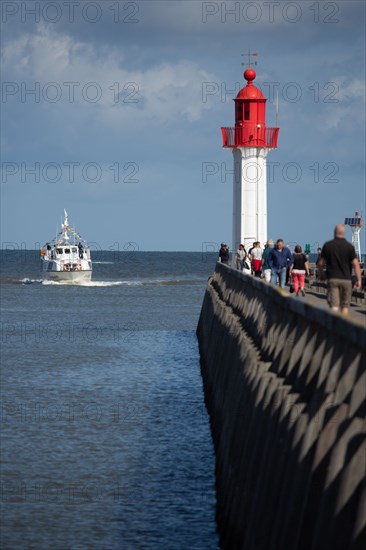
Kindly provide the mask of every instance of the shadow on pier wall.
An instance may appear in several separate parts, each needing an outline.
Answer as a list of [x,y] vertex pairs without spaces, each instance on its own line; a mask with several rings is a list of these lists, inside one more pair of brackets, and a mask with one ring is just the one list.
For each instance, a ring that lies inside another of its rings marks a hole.
[[227,550],[354,550],[366,547],[366,457],[365,434],[366,388],[366,331],[363,326],[295,298],[280,290],[218,263],[213,278],[209,279],[197,330],[206,398],[216,452],[217,519],[222,549]]

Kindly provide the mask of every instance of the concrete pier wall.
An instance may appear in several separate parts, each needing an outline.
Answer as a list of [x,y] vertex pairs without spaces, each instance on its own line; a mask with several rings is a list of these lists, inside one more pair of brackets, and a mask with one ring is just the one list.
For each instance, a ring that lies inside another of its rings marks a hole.
[[206,402],[209,411],[216,454],[217,517],[222,548],[229,550],[346,550],[366,547],[365,417],[366,407],[366,331],[363,326],[301,301],[276,288],[218,263],[214,275],[209,281],[197,329]]

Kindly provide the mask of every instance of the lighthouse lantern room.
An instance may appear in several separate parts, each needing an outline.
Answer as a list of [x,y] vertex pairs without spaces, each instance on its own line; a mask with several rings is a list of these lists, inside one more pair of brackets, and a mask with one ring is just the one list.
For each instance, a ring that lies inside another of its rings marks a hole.
[[248,84],[241,89],[234,100],[235,104],[235,127],[221,127],[223,143],[223,147],[233,149],[234,168],[233,195],[233,222],[232,249],[236,250],[241,242],[248,250],[248,245],[255,241],[259,241],[263,245],[267,239],[267,195],[266,158],[269,150],[277,148],[279,127],[272,128],[266,127],[266,99],[259,88],[252,84],[257,74],[250,66],[243,74]]

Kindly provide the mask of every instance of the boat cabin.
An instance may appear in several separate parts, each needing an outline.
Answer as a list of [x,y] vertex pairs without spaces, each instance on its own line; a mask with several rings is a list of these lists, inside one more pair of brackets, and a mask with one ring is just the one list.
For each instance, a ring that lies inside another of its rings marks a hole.
[[[79,250],[78,246],[68,244],[66,245],[56,245],[52,248],[47,250],[44,259],[48,260],[46,268],[47,271],[79,271],[85,269],[90,269],[92,268],[89,249],[83,247]],[[87,260],[87,264],[82,265],[82,260]]]

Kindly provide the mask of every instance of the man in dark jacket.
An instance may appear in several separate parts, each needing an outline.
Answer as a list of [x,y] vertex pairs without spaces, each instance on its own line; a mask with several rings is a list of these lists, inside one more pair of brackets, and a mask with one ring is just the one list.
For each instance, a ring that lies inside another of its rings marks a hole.
[[292,265],[293,261],[292,255],[290,251],[287,247],[284,247],[284,243],[283,239],[278,239],[276,242],[276,246],[270,252],[268,256],[267,262],[271,270],[271,283],[276,285],[278,280],[281,288],[285,288],[286,278],[286,272],[288,268]]
[[317,266],[320,280],[325,280],[324,267],[324,263],[326,266],[326,277],[328,280],[328,288],[327,301],[332,310],[338,311],[340,307],[342,315],[348,315],[352,292],[352,269],[353,267],[356,277],[355,289],[361,289],[361,273],[360,266],[355,251],[354,246],[345,239],[346,230],[344,225],[340,224],[335,227],[334,234],[334,239],[325,243],[322,249],[320,259]]

